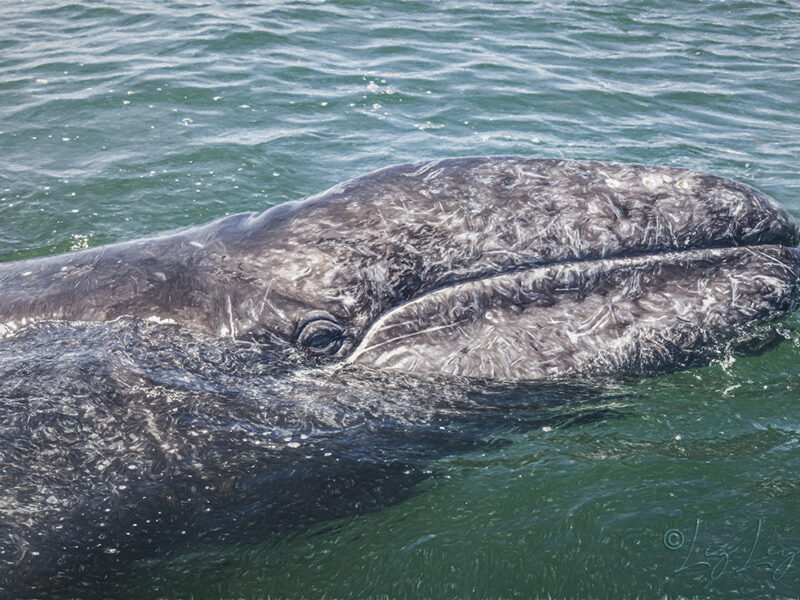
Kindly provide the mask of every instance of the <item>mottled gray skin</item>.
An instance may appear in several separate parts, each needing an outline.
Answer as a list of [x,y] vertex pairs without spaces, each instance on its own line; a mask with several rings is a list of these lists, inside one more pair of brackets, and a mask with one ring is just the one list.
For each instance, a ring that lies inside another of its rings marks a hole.
[[484,377],[535,379],[583,375],[623,375],[676,369],[695,360],[709,343],[731,338],[744,327],[787,314],[795,308],[800,270],[798,225],[781,207],[754,189],[730,180],[677,168],[511,157],[443,159],[391,167],[345,182],[320,195],[258,214],[234,215],[200,227],[63,255],[0,265],[0,334],[8,334],[35,320],[110,320],[123,315],[173,320],[193,331],[296,346],[312,354],[392,370]]

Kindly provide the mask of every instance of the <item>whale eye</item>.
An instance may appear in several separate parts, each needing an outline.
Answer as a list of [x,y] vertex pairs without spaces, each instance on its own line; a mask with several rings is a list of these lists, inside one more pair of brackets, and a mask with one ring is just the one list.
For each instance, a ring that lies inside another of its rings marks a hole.
[[339,324],[329,318],[321,317],[317,317],[307,321],[302,325],[297,338],[298,343],[312,353],[319,355],[331,355],[337,352],[342,345],[343,329]]

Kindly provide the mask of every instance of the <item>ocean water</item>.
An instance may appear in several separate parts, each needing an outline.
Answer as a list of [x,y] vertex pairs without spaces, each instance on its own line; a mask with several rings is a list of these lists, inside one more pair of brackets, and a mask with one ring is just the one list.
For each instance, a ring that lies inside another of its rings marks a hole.
[[[800,4],[794,1],[532,2],[341,0],[300,2],[42,1],[3,2],[0,25],[0,261],[40,256],[126,239],[306,197],[348,178],[395,163],[447,156],[510,154],[663,164],[712,172],[755,186],[800,218]],[[90,562],[80,576],[38,597],[81,598],[512,598],[797,597],[800,592],[800,322],[794,316],[779,325],[783,343],[757,356],[734,357],[703,368],[588,390],[452,383],[306,377],[286,384],[279,373],[259,371],[245,348],[210,348],[192,340],[157,349],[159,332],[127,323],[71,330],[41,327],[0,348],[0,394],[7,426],[21,397],[40,399],[42,411],[84,403],[112,388],[124,399],[176,400],[192,404],[192,415],[165,424],[180,433],[213,422],[220,449],[240,444],[234,463],[260,474],[254,443],[302,429],[303,421],[282,422],[289,412],[247,412],[245,398],[287,407],[296,398],[339,406],[337,415],[311,414],[314,432],[348,467],[311,473],[308,486],[293,489],[291,472],[276,483],[219,475],[260,494],[286,485],[286,494],[250,507],[272,512],[279,501],[303,506],[266,524],[243,509],[234,515],[249,526],[237,529],[220,506],[216,538],[173,529],[130,561]],[[248,431],[213,420],[233,400]],[[204,455],[197,443],[188,448],[223,472],[227,454]]]

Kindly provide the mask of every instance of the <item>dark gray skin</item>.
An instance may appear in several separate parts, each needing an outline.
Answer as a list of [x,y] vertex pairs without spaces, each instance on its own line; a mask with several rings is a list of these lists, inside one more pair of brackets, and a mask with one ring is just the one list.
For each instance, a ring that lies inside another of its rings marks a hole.
[[408,372],[519,379],[545,379],[583,375],[626,375],[669,370],[691,363],[710,344],[736,336],[744,328],[794,311],[800,268],[798,224],[781,207],[754,189],[731,180],[675,168],[513,157],[447,159],[390,167],[343,183],[313,198],[276,207],[261,214],[237,214],[203,226],[59,256],[0,265],[0,336],[42,319],[104,321],[124,315],[174,321],[191,331],[298,347],[310,355]]

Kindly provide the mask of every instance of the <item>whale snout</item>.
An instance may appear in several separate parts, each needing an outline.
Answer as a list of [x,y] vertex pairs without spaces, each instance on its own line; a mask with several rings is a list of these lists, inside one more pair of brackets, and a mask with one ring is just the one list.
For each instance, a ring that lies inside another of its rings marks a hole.
[[[479,377],[537,380],[579,376],[635,376],[705,363],[729,349],[736,338],[759,324],[791,313],[796,307],[800,277],[800,226],[778,203],[751,187],[723,178],[679,169],[567,161],[521,162],[488,160],[483,163],[453,166],[461,178],[489,182],[488,189],[470,189],[470,198],[485,201],[490,231],[478,244],[458,230],[455,235],[478,268],[440,279],[432,288],[395,306],[373,322],[347,361],[386,370]],[[490,178],[516,183],[502,188]]]

